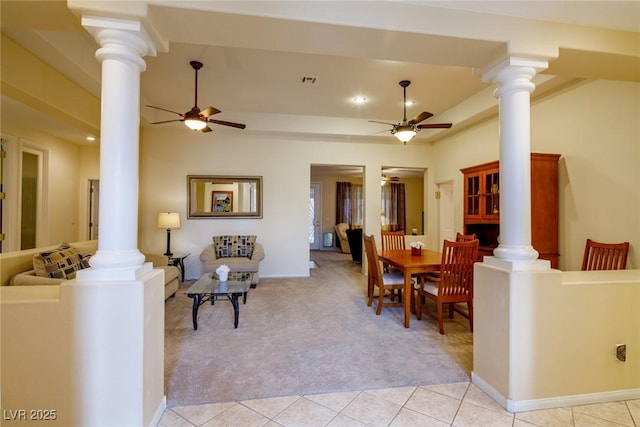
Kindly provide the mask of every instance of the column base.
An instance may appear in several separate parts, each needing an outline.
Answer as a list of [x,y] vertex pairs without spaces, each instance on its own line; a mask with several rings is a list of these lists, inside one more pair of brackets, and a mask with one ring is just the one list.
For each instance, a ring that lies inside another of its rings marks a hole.
[[486,256],[482,259],[485,264],[511,271],[547,270],[551,269],[551,265],[550,261],[541,259],[527,260],[519,260],[505,259],[492,256]]

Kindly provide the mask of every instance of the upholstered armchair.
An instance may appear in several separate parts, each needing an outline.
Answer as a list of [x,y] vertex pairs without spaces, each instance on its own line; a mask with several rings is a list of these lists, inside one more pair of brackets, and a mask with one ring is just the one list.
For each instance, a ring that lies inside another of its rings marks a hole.
[[346,231],[350,228],[348,223],[340,223],[335,226],[335,229],[341,249],[343,253],[351,253],[351,251]]

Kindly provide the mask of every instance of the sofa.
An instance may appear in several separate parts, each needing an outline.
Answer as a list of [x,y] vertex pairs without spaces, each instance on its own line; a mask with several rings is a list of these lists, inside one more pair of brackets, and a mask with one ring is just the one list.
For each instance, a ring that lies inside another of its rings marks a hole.
[[[97,251],[98,245],[98,240],[86,241],[47,247],[4,253],[0,254],[0,286],[21,286],[58,285],[65,281],[75,277],[75,270],[88,267],[88,261],[91,255]],[[175,295],[179,286],[179,271],[177,267],[168,265],[168,260],[166,256],[157,254],[145,254],[145,262],[151,262],[155,269],[164,269],[165,291],[165,300]],[[62,269],[52,270],[51,263],[46,261],[63,256],[74,262],[61,263],[67,266]],[[35,273],[37,267],[40,274]]]
[[204,273],[215,273],[216,269],[222,265],[228,265],[230,273],[243,272],[249,272],[254,273],[251,287],[255,288],[259,282],[259,263],[265,258],[265,252],[263,246],[256,241],[256,235],[221,235],[217,236],[213,236],[213,243],[204,248],[200,255],[200,260],[203,264]]

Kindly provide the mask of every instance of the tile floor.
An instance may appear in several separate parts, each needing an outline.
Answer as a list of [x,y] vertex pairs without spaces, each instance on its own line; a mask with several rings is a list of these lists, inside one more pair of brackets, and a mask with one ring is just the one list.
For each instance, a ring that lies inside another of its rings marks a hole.
[[268,427],[287,426],[332,426],[405,426],[435,427],[496,426],[523,427],[532,426],[571,426],[580,427],[621,426],[640,427],[640,399],[635,400],[578,406],[513,414],[507,412],[472,383],[460,383],[311,395],[270,398],[235,402],[176,407],[166,409],[159,423],[160,427],[264,426]]

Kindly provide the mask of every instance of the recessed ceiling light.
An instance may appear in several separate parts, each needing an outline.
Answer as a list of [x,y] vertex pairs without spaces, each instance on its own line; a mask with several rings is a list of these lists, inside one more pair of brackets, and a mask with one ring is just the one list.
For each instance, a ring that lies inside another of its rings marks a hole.
[[88,141],[94,141],[97,139],[93,136],[87,136],[86,139]]
[[366,102],[366,97],[362,96],[357,96],[353,98],[353,102],[357,104],[362,104]]

